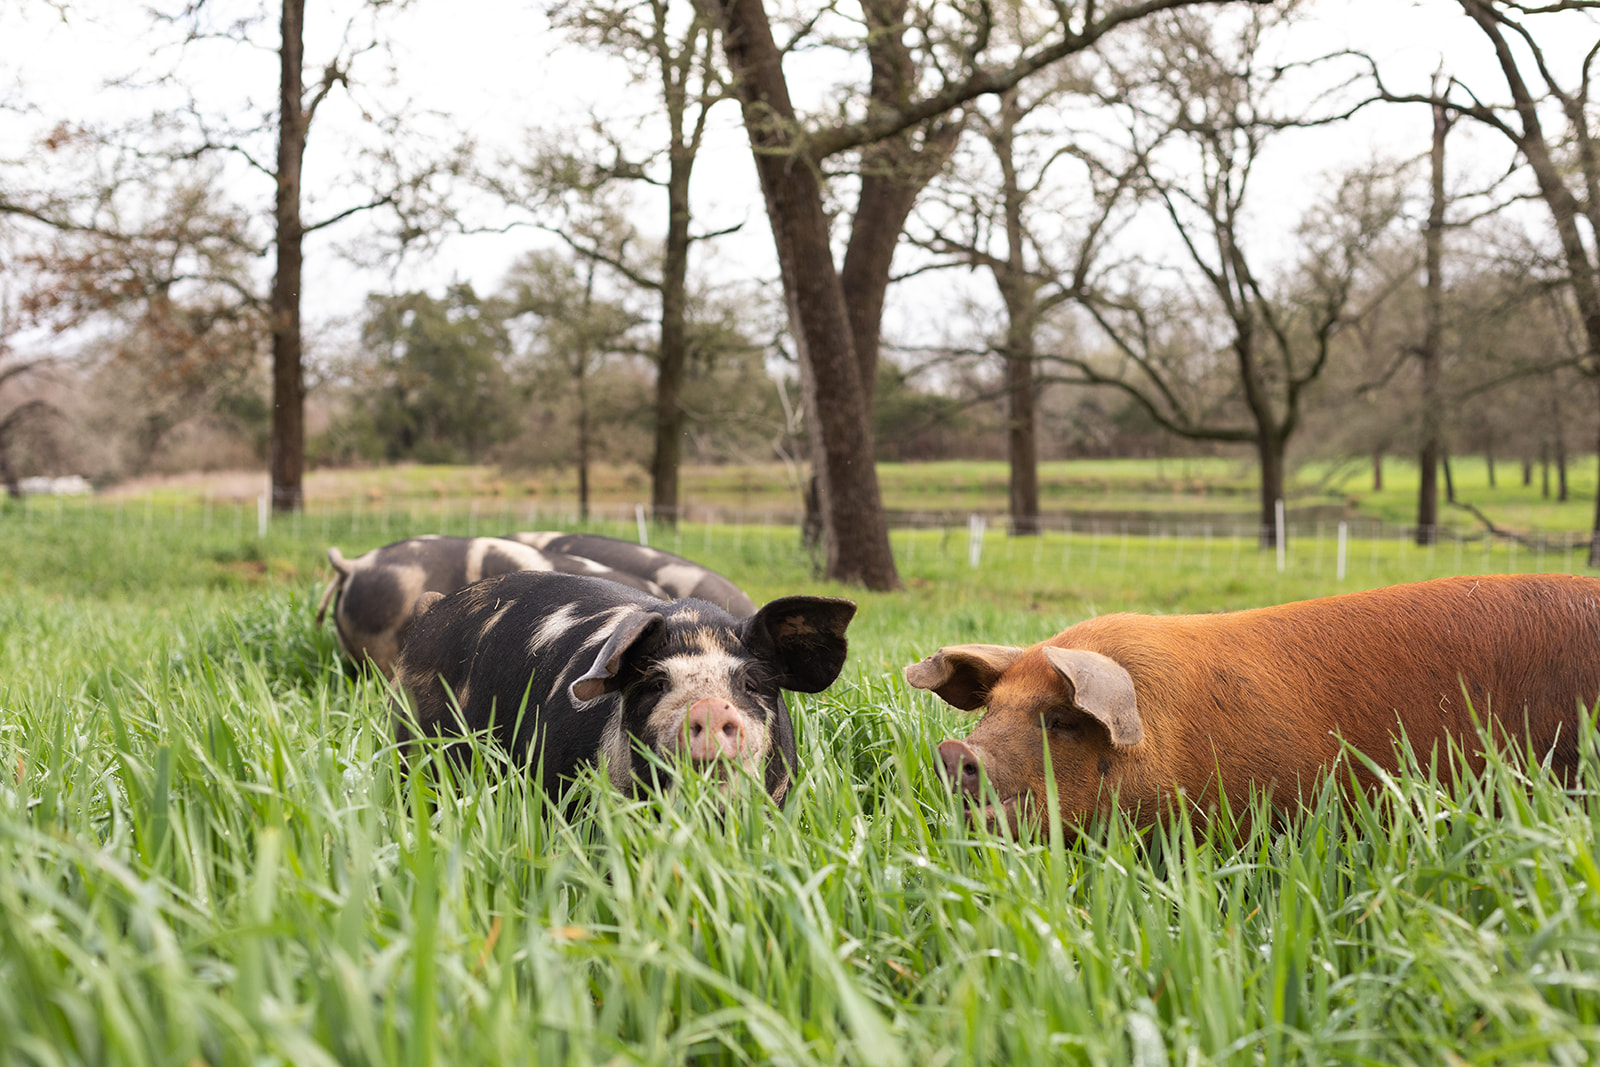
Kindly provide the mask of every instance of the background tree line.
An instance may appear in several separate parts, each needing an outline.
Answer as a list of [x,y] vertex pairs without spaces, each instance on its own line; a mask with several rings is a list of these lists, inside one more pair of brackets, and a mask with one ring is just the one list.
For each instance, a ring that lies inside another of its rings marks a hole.
[[[1599,159],[1589,136],[1595,4],[1444,0],[1415,5],[1415,25],[1444,31],[1426,81],[1369,42],[1330,43],[1331,3],[1158,0],[1103,5],[870,0],[849,8],[741,0],[562,3],[546,9],[550,28],[631,83],[596,96],[583,122],[527,126],[522,145],[481,145],[417,102],[389,47],[412,5],[352,0],[308,38],[302,0],[265,7],[194,0],[147,16],[169,47],[120,83],[163,103],[115,122],[51,123],[45,104],[14,93],[0,113],[43,131],[0,163],[6,289],[0,331],[0,475],[72,464],[105,476],[208,459],[266,459],[278,508],[296,508],[307,446],[322,461],[465,460],[578,466],[603,458],[648,469],[656,517],[676,519],[679,463],[784,456],[808,463],[829,576],[884,589],[898,584],[872,459],[1004,455],[1010,464],[1012,530],[1037,530],[1041,457],[1187,449],[1248,451],[1260,466],[1263,544],[1292,459],[1321,454],[1421,462],[1418,537],[1432,537],[1451,454],[1469,450],[1562,474],[1570,455],[1600,452]],[[532,250],[478,289],[457,277],[373,293],[308,347],[300,321],[305,250],[393,273],[488,232],[524,234]],[[242,100],[219,97],[202,61],[250,51],[275,58]],[[746,178],[699,162],[721,124],[743,127]],[[1358,157],[1344,146],[1375,129],[1414,131]],[[342,227],[357,234],[342,245],[305,243]],[[338,129],[319,164],[313,129]],[[719,199],[746,196],[740,218]]]

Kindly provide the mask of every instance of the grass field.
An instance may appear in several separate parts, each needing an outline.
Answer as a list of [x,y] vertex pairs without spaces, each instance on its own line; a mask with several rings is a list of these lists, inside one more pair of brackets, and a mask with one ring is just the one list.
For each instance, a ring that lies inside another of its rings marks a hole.
[[598,787],[570,822],[522,780],[478,774],[461,790],[436,791],[398,773],[380,684],[342,671],[329,632],[311,626],[330,541],[350,554],[412,532],[493,532],[493,509],[417,508],[325,507],[256,535],[254,511],[172,493],[106,502],[41,502],[0,510],[0,1062],[33,1064],[826,1063],[1587,1063],[1600,1053],[1600,759],[1590,747],[1580,787],[1568,793],[1500,763],[1459,787],[1415,765],[1373,803],[1345,806],[1325,789],[1291,833],[1197,836],[1184,823],[1145,840],[1116,823],[1086,842],[1012,841],[966,828],[936,775],[931,746],[968,728],[958,714],[902,683],[899,669],[944,643],[1029,642],[1098,611],[1217,611],[1455,572],[1580,569],[1581,553],[1466,540],[1420,549],[1399,539],[1352,543],[1340,581],[1332,532],[1296,537],[1282,572],[1245,537],[1052,533],[1043,539],[986,538],[974,567],[964,530],[895,531],[905,592],[859,595],[816,581],[789,528],[759,524],[656,530],[656,542],[720,567],[760,600],[800,590],[855,595],[861,604],[846,672],[827,694],[792,697],[804,773],[783,810],[747,796],[725,814],[694,783],[667,800],[627,801]]

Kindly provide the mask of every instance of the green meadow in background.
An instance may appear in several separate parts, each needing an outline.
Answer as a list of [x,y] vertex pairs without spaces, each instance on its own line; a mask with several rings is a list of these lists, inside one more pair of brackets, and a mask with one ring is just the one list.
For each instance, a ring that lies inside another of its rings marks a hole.
[[[902,682],[899,669],[945,643],[1029,643],[1096,612],[1224,611],[1458,572],[1582,569],[1586,517],[1520,524],[1562,533],[1517,543],[1451,534],[1434,547],[1352,537],[1339,579],[1335,525],[1296,530],[1283,565],[1225,524],[1144,536],[1110,528],[1015,540],[990,529],[975,557],[961,523],[892,533],[905,591],[864,595],[817,582],[792,528],[759,520],[650,530],[653,542],[724,570],[758,600],[805,590],[856,596],[860,606],[845,674],[826,694],[791,697],[803,767],[797,790],[781,811],[756,792],[727,805],[693,782],[670,797],[631,800],[594,785],[569,819],[489,750],[456,785],[403,776],[389,740],[384,686],[341,667],[330,630],[312,626],[330,542],[349,555],[414,532],[498,533],[499,507],[328,505],[257,531],[255,507],[170,493],[91,502],[38,500],[0,510],[0,1062],[24,1064],[833,1063],[1586,1063],[1600,1052],[1600,761],[1589,733],[1582,779],[1572,791],[1495,759],[1483,775],[1450,785],[1447,753],[1421,757],[1376,797],[1348,804],[1324,785],[1291,831],[1197,834],[1183,821],[1146,838],[1115,822],[1083,840],[1012,840],[968,829],[936,773],[933,745],[968,728],[963,716]],[[631,520],[590,526],[631,540]],[[520,498],[503,515],[524,530]]]

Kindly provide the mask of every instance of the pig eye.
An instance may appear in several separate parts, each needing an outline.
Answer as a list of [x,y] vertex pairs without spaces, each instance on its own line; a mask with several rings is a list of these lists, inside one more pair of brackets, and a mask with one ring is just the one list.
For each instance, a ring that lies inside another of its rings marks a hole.
[[659,695],[667,691],[670,682],[666,676],[658,674],[651,674],[643,677],[638,684],[638,690],[642,693],[648,695]]
[[1069,739],[1075,739],[1081,735],[1083,731],[1081,720],[1058,711],[1048,711],[1042,717],[1042,722],[1045,729],[1051,733]]

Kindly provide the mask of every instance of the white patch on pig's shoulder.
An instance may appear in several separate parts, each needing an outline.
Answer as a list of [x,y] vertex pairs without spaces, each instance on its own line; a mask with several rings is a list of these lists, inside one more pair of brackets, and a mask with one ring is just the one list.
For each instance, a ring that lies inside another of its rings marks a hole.
[[543,618],[531,636],[528,645],[530,652],[536,653],[570,630],[582,616],[572,604],[565,604]]
[[483,576],[483,566],[484,558],[491,549],[496,547],[494,539],[488,538],[472,538],[467,544],[464,568],[466,583],[473,583],[479,581]]
[[424,566],[417,564],[404,564],[393,568],[393,579],[406,601],[412,605],[427,589],[428,572]]
[[694,565],[678,563],[669,563],[650,576],[656,583],[668,589],[692,589],[708,573],[702,568]]
[[485,622],[480,631],[480,642],[486,639],[490,633],[502,619],[513,605],[515,601],[507,600],[500,604],[493,612]]

